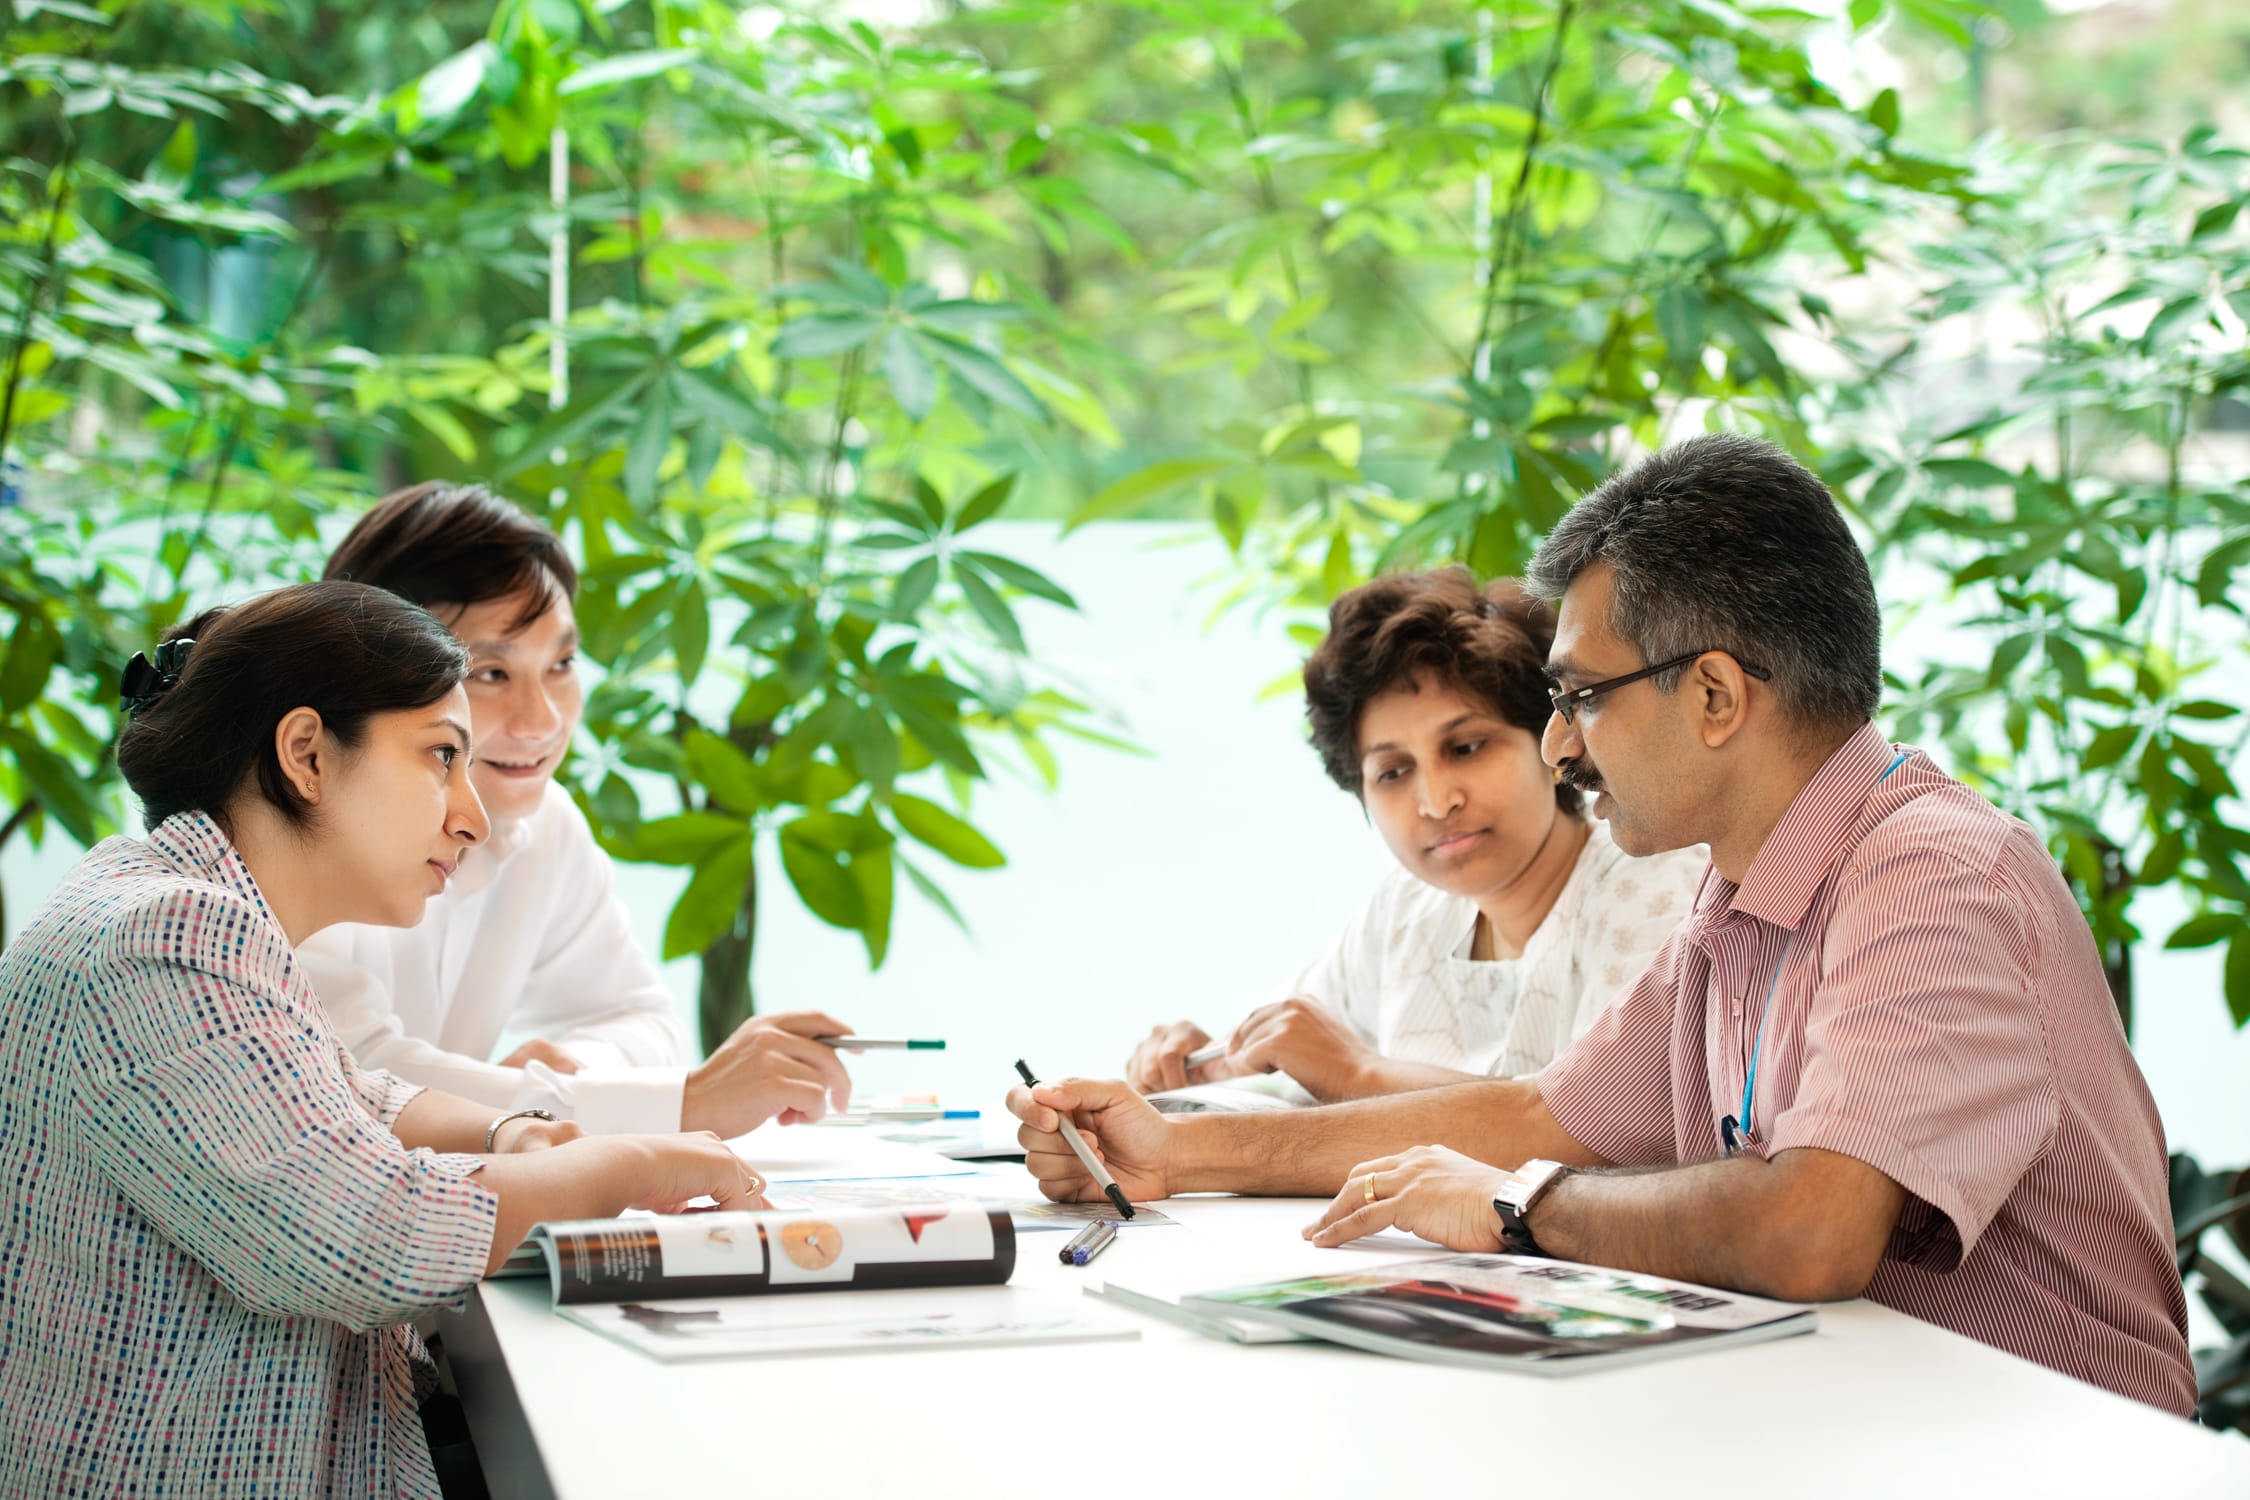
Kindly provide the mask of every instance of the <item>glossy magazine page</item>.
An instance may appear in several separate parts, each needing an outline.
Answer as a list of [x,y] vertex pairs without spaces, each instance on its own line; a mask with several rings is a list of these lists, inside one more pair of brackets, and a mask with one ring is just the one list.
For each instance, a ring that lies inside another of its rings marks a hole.
[[1183,1308],[1235,1320],[1270,1323],[1309,1336],[1389,1355],[1443,1363],[1555,1373],[1624,1363],[1726,1343],[1746,1342],[1810,1331],[1818,1320],[1812,1309],[1638,1274],[1531,1257],[1460,1255],[1342,1273],[1215,1290],[1184,1298]]

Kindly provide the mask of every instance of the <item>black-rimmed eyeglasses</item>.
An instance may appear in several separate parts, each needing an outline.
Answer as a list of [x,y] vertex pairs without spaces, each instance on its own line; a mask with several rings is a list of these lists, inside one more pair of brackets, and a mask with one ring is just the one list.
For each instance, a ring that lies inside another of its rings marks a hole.
[[[1549,692],[1554,711],[1561,716],[1566,724],[1574,722],[1575,711],[1585,703],[1622,687],[1690,663],[1707,654],[1725,654],[1732,657],[1732,653],[1708,650],[1698,650],[1634,672],[1575,689],[1552,688]],[[1771,671],[1734,658],[1744,674],[1761,681],[1771,681]]]

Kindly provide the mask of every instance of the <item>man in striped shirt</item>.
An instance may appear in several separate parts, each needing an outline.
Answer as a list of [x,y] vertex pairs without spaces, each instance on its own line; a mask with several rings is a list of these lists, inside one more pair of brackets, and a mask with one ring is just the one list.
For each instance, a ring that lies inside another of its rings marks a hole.
[[1054,1131],[1057,1110],[1069,1110],[1134,1198],[1200,1190],[1338,1194],[1308,1236],[1335,1245],[1394,1225],[1456,1248],[1525,1250],[1805,1301],[1863,1296],[2163,1409],[2186,1415],[2196,1401],[2181,1283],[2172,1260],[2163,1126],[2123,1034],[2088,927],[2040,840],[1912,750],[1889,746],[1871,722],[1880,694],[1880,621],[1869,571],[1833,500],[1815,477],[1771,444],[1720,434],[1670,448],[1581,501],[1548,538],[1531,570],[1534,585],[1560,601],[1546,758],[1595,799],[1619,846],[1636,855],[1708,842],[1713,860],[1690,917],[1586,1034],[1535,1078],[1468,1083],[1299,1114],[1158,1117],[1120,1085],[1072,1081],[1012,1095],[1032,1169],[1055,1198],[1088,1198],[1093,1187]]

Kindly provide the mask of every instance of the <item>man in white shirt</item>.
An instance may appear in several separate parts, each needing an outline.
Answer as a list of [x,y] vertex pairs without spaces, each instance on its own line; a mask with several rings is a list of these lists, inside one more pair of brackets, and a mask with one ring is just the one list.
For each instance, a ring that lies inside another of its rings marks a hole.
[[[360,1064],[503,1109],[544,1109],[593,1133],[710,1130],[731,1138],[769,1119],[816,1119],[849,1101],[850,1081],[834,1049],[812,1039],[852,1028],[818,1011],[752,1018],[699,1066],[669,990],[634,936],[609,863],[575,804],[552,780],[581,715],[582,689],[576,674],[575,569],[553,532],[480,488],[431,483],[394,492],[360,521],[332,556],[326,574],[383,587],[430,608],[470,650],[475,784],[494,831],[414,929],[335,926],[304,944],[299,954],[337,1032]],[[495,1060],[502,1036],[530,1032],[534,1038]]]

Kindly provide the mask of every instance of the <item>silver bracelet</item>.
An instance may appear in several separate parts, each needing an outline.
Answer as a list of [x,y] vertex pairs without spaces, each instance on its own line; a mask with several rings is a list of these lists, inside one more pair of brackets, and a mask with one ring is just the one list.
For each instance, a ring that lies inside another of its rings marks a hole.
[[523,1109],[500,1115],[488,1126],[484,1143],[484,1154],[493,1154],[498,1129],[507,1123],[518,1118],[532,1118],[553,1123],[557,1116],[543,1109]]

